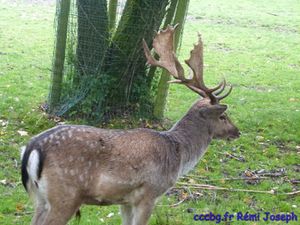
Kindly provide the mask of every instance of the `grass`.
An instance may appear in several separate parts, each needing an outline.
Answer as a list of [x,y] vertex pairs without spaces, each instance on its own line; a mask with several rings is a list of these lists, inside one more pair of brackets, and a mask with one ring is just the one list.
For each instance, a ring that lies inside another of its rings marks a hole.
[[[216,84],[223,76],[235,86],[233,92],[225,101],[229,106],[229,114],[243,133],[239,140],[229,143],[215,140],[193,173],[212,180],[208,182],[195,180],[196,182],[232,188],[260,190],[275,190],[280,193],[299,190],[299,186],[290,184],[289,180],[300,180],[299,172],[300,158],[300,47],[300,20],[298,0],[278,1],[252,1],[248,0],[236,1],[205,1],[191,0],[191,4],[180,53],[180,59],[187,58],[192,45],[196,40],[197,31],[201,32],[205,45],[205,79],[209,85]],[[0,224],[28,224],[32,215],[32,205],[20,182],[19,165],[19,147],[25,144],[32,136],[56,124],[37,108],[47,97],[50,78],[51,59],[53,50],[53,23],[55,8],[53,4],[33,4],[27,1],[0,0],[0,148]],[[291,197],[239,192],[199,191],[199,197],[185,202],[174,208],[163,206],[157,206],[151,220],[150,225],[200,224],[193,221],[193,214],[206,212],[223,213],[248,212],[254,213],[268,211],[274,213],[295,212],[300,218],[300,196]],[[175,123],[198,97],[183,86],[173,85],[170,89],[166,118]],[[81,224],[119,224],[121,220],[116,206],[110,207],[83,207]],[[226,177],[239,177],[246,170],[270,170],[284,168],[286,172],[285,176],[280,178],[264,180],[255,185],[240,181],[225,181]],[[168,205],[177,202],[185,193],[178,195],[164,196],[158,205]],[[244,162],[226,157],[226,152],[244,157]],[[233,224],[264,224],[261,222],[236,222]],[[19,131],[26,131],[28,135],[21,136]],[[212,224],[215,222],[201,222],[201,224]],[[110,213],[115,213],[111,218],[106,217]],[[187,214],[187,209],[195,211]],[[297,224],[300,222],[291,222],[288,224]],[[69,224],[77,224],[74,220]]]

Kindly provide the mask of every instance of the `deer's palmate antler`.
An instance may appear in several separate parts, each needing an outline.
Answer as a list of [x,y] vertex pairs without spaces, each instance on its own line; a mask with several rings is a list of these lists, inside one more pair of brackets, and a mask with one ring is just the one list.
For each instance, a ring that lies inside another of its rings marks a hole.
[[167,70],[175,79],[170,83],[177,83],[186,85],[189,88],[200,95],[204,98],[209,98],[212,104],[216,104],[222,99],[229,95],[232,89],[231,84],[227,93],[222,96],[218,96],[224,91],[226,84],[225,78],[218,86],[213,88],[209,88],[204,84],[203,73],[203,45],[200,33],[198,36],[198,43],[194,47],[190,54],[190,58],[184,62],[191,68],[193,76],[190,79],[185,77],[183,68],[176,56],[174,52],[173,41],[174,33],[177,25],[173,27],[169,25],[166,30],[159,31],[153,41],[153,47],[156,52],[160,57],[159,61],[155,59],[151,54],[149,49],[144,39],[143,44],[145,55],[149,64],[154,66],[158,66]]

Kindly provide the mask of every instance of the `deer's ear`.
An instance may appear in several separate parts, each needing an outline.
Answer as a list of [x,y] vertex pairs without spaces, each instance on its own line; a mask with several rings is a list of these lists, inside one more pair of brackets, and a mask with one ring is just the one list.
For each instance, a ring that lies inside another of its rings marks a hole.
[[223,114],[226,110],[227,109],[227,105],[213,105],[209,107],[208,107],[203,110],[203,114],[207,117],[218,117]]

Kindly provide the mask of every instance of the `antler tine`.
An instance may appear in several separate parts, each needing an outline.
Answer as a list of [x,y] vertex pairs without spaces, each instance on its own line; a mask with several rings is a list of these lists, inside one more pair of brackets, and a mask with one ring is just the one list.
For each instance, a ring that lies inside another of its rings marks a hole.
[[231,92],[233,87],[231,86],[233,85],[229,84],[230,87],[226,94],[225,94],[222,96],[216,96],[216,99],[219,101],[223,99],[228,96]]
[[222,84],[221,90],[220,88],[219,90],[217,89],[215,90],[218,90],[218,91],[213,94],[217,96],[223,92],[226,86],[226,81],[224,78],[223,81],[219,84]]
[[180,80],[170,80],[172,81],[168,81],[168,83],[174,83],[183,84],[185,85],[193,91],[197,93],[204,98],[208,97],[208,96],[204,91],[199,88],[196,88],[198,87],[192,85],[192,84],[187,83]]
[[212,93],[212,92],[216,91],[224,86],[224,82],[225,83],[227,82],[224,80],[220,82],[219,85],[213,88],[209,88],[208,91],[208,92]]

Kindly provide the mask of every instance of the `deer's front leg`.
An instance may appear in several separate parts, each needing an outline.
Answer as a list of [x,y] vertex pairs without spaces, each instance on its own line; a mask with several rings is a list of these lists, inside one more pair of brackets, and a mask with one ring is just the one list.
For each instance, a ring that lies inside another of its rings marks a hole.
[[133,207],[133,221],[132,225],[147,225],[147,223],[150,217],[155,204],[155,199],[151,199],[145,198],[146,199],[142,199],[138,204]]
[[120,210],[122,218],[122,225],[132,225],[133,219],[133,210],[131,205],[121,205],[120,208]]

